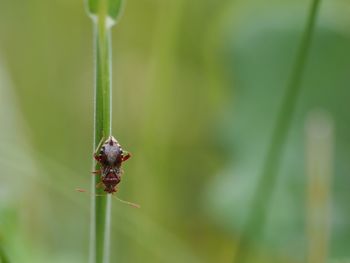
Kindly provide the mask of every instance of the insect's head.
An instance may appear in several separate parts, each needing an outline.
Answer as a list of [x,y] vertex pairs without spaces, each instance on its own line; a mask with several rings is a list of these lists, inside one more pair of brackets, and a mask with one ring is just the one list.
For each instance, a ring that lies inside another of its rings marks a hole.
[[116,139],[112,136],[109,136],[109,137],[106,142],[108,144],[111,146],[116,145],[114,144],[118,145],[118,143]]

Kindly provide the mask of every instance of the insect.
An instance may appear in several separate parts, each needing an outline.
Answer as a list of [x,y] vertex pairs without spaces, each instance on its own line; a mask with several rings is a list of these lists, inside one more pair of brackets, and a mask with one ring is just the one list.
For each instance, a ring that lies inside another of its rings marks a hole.
[[[100,165],[100,169],[92,172],[96,175],[101,175],[101,181],[95,186],[97,187],[104,186],[104,191],[108,194],[112,194],[117,192],[117,186],[121,180],[121,176],[123,172],[121,166],[123,162],[130,158],[131,154],[123,150],[117,141],[113,136],[109,136],[107,140],[102,139],[97,148],[94,154],[94,158]],[[114,195],[112,196],[118,200],[118,201],[136,208],[140,208],[140,205],[120,199]],[[79,192],[87,192],[86,190],[81,188],[75,189]],[[98,196],[104,196],[102,195],[95,195]]]
[[101,175],[101,180],[100,184],[103,184],[105,192],[112,194],[117,192],[117,186],[120,182],[123,171],[121,167],[122,163],[130,158],[130,154],[122,149],[120,145],[117,141],[113,136],[109,136],[107,140],[103,141],[102,139],[95,153],[94,152],[94,157],[101,167],[100,169],[92,172],[97,175]]

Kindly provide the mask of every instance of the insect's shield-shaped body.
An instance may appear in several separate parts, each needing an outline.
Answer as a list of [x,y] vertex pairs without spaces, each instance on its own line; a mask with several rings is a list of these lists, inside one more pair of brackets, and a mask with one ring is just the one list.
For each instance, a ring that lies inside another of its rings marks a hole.
[[110,136],[103,144],[100,151],[99,156],[101,165],[105,166],[116,167],[120,167],[122,162],[123,156],[123,151],[121,147],[117,141],[113,136]]
[[112,139],[103,147],[105,147],[104,149],[107,159],[108,163],[112,166],[120,166],[122,161],[122,156],[123,152],[120,146],[116,141]]

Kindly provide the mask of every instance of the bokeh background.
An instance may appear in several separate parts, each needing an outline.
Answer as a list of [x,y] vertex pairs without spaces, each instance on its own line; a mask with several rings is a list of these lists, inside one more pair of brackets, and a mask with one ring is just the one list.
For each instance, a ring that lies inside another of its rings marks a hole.
[[[113,29],[113,132],[120,142],[134,156],[125,164],[125,174],[118,197],[142,204],[140,210],[113,201],[112,262],[194,263],[233,262],[236,246],[247,218],[266,154],[272,140],[272,132],[290,76],[311,1],[291,0],[244,1],[222,0],[200,0],[184,1],[150,0],[134,1],[128,0],[121,22]],[[59,0],[0,0],[0,252],[14,263],[67,262],[88,262],[90,196],[75,191],[75,187],[90,188],[93,145],[93,40],[92,23],[85,13],[83,1]],[[253,242],[249,250],[249,262],[312,262],[310,254],[320,255],[319,262],[350,262],[350,220],[350,117],[348,108],[350,100],[350,2],[343,0],[324,1],[321,5],[317,25],[305,71],[301,92],[283,151],[281,167],[270,204],[266,208],[267,219],[261,234],[249,237]]]

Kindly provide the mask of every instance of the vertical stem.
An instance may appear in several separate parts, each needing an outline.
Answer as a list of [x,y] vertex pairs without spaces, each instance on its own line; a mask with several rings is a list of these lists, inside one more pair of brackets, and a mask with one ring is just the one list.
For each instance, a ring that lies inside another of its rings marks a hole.
[[331,185],[333,170],[333,123],[331,117],[323,112],[319,111],[310,113],[307,119],[306,126],[306,164],[307,186],[306,219],[306,225],[308,247],[306,263],[327,263],[330,236],[331,194]]
[[[102,139],[108,137],[111,133],[111,48],[110,29],[107,25],[106,9],[107,5],[106,1],[101,1],[100,10],[94,29],[95,47],[96,78],[95,89],[94,128],[94,149],[96,149]],[[92,174],[92,211],[91,234],[90,262],[95,263],[107,263],[109,260],[109,242],[111,207],[111,197],[104,195],[103,189],[97,189],[96,186],[100,181],[100,177]],[[93,167],[97,170],[101,168],[95,161]]]
[[301,87],[301,82],[305,68],[307,56],[309,52],[320,0],[312,0],[312,4],[309,13],[306,25],[298,51],[295,63],[292,71],[291,78],[283,99],[281,109],[278,115],[275,127],[273,131],[270,147],[267,153],[262,172],[252,203],[250,212],[243,230],[242,236],[237,248],[234,262],[241,263],[246,262],[248,254],[247,251],[251,245],[251,239],[259,237],[265,222],[278,174],[278,170],[281,164],[282,150],[286,140]]

